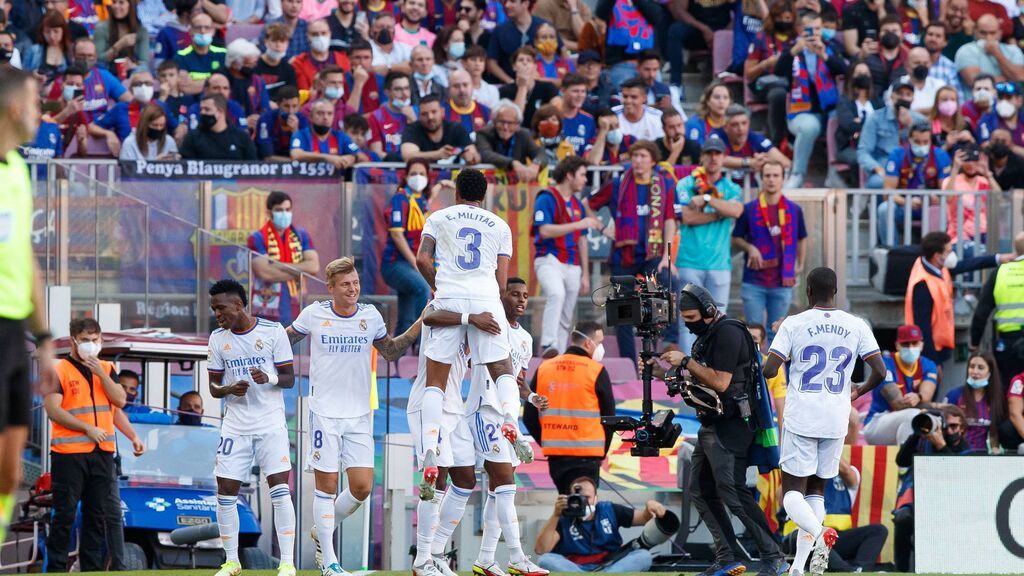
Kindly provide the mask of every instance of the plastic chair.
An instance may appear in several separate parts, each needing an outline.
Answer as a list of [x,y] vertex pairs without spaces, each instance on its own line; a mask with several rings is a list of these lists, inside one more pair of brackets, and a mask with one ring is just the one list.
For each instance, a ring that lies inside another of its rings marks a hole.
[[835,138],[838,127],[838,119],[835,117],[830,117],[827,124],[826,131],[826,140],[828,163],[839,172],[850,170],[850,165],[836,161],[837,145]]
[[412,379],[417,376],[418,368],[418,356],[401,356],[397,361],[397,373],[399,378]]
[[[712,74],[717,77],[719,73],[725,72],[732,62],[733,37],[733,31],[730,27],[722,30],[715,31],[713,35],[712,58]],[[743,83],[742,77],[736,76],[728,76],[720,80],[726,84]]]
[[263,26],[262,24],[252,24],[234,23],[227,28],[225,34],[225,44],[230,44],[231,41],[240,38],[246,39],[256,43],[260,36]]

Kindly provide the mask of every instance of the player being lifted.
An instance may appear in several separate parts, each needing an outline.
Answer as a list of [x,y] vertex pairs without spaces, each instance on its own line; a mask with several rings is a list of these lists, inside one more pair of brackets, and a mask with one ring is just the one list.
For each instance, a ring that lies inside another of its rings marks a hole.
[[[308,305],[286,331],[293,345],[310,335],[310,382],[309,461],[315,475],[314,520],[310,535],[316,545],[316,563],[324,576],[344,574],[333,546],[333,533],[339,524],[358,509],[370,493],[373,479],[374,447],[370,418],[371,376],[373,348],[389,361],[396,360],[418,337],[420,330],[419,319],[403,334],[393,339],[389,336],[383,318],[373,305],[359,303],[360,279],[352,259],[346,257],[331,261],[324,271],[331,300]],[[348,486],[337,498],[339,462],[347,476]]]
[[[820,576],[827,567],[829,553],[837,537],[835,529],[822,527],[825,516],[824,490],[826,481],[837,477],[852,400],[876,387],[881,381],[886,371],[871,329],[863,319],[833,307],[838,282],[835,271],[820,266],[809,273],[807,279],[807,297],[811,308],[784,320],[771,344],[769,356],[763,370],[766,379],[774,377],[784,362],[790,361],[789,386],[784,413],[785,428],[782,435],[780,462],[782,473],[783,504],[788,515],[799,527],[796,554],[790,570],[790,576],[801,576],[809,555],[813,552],[809,569],[811,574]],[[851,377],[857,355],[872,369],[867,382],[858,388],[852,387]]]
[[293,356],[286,331],[279,323],[251,316],[245,309],[248,304],[246,290],[235,280],[221,280],[210,287],[211,305],[219,328],[209,337],[209,384],[212,397],[224,399],[224,413],[215,469],[217,481],[217,521],[227,559],[215,576],[236,576],[241,573],[238,551],[239,516],[237,509],[237,497],[242,482],[247,481],[254,461],[266,476],[274,511],[274,523],[281,555],[278,576],[295,576],[296,572],[293,562],[295,531],[295,512],[288,483],[291,468],[290,449],[282,392],[294,385]]
[[[427,386],[423,394],[421,416],[424,459],[421,491],[429,491],[438,478],[436,459],[437,439],[443,413],[444,393],[451,365],[458,361],[458,351],[467,338],[475,364],[485,365],[497,387],[498,409],[502,417],[500,432],[514,447],[518,457],[525,462],[533,461],[530,446],[520,438],[516,424],[521,406],[519,393],[509,356],[508,328],[500,299],[506,285],[508,265],[512,255],[512,236],[507,223],[480,206],[486,195],[488,184],[480,170],[463,169],[456,179],[456,205],[433,212],[426,220],[417,257],[417,267],[435,292],[434,309],[458,313],[461,320],[459,325],[430,327],[422,354],[426,355]],[[470,315],[489,311],[500,329],[497,333],[488,333],[468,324]]]

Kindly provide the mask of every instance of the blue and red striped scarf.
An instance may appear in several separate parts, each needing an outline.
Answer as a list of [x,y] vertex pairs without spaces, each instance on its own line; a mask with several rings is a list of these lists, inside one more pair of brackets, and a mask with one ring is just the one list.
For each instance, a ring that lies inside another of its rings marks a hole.
[[[665,243],[672,240],[664,238],[664,224],[667,219],[675,218],[674,210],[671,200],[665,192],[675,190],[670,177],[661,167],[654,166],[649,187],[647,203],[649,207],[646,244],[646,259],[660,258],[665,250]],[[615,235],[614,248],[620,248],[637,245],[640,241],[640,217],[638,213],[638,195],[637,184],[632,167],[628,167],[621,177],[615,223]]]
[[780,196],[779,202],[777,206],[778,214],[778,223],[781,235],[781,254],[777,253],[775,237],[771,233],[772,225],[768,215],[768,207],[765,194],[761,193],[758,200],[758,208],[755,212],[754,226],[751,227],[751,238],[754,245],[762,255],[765,267],[781,266],[783,286],[790,287],[794,286],[796,282],[796,274],[795,267],[797,260],[797,249],[798,243],[797,234],[796,211],[795,206],[784,196]]
[[902,165],[900,171],[898,189],[940,189],[937,165],[933,146],[930,149],[924,165],[920,170],[913,162],[915,158],[910,149],[909,145],[905,145]]
[[792,82],[792,88],[790,92],[788,119],[792,119],[799,114],[813,111],[810,88],[811,82],[813,80],[821,110],[827,112],[834,108],[838,100],[838,89],[823,57],[817,57],[816,68],[812,77],[803,54],[797,54],[793,59]]

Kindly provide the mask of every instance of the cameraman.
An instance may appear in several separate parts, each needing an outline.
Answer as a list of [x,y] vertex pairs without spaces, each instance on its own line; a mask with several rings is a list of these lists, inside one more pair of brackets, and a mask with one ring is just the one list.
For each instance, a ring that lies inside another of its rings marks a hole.
[[[692,459],[692,480],[690,488],[694,505],[712,535],[715,545],[715,562],[702,574],[716,576],[746,569],[736,559],[736,553],[741,550],[728,517],[727,510],[739,519],[757,545],[762,565],[759,576],[777,576],[788,568],[779,545],[772,535],[763,512],[746,485],[747,455],[756,435],[742,416],[741,411],[749,414],[754,398],[746,398],[747,380],[756,350],[752,349],[750,336],[742,322],[729,320],[717,307],[711,294],[704,287],[688,284],[681,291],[678,307],[687,328],[697,339],[692,348],[692,358],[676,351],[665,352],[660,359],[689,372],[695,383],[707,389],[690,388],[701,392],[698,400],[709,407],[696,410],[701,426]],[[662,372],[655,363],[655,376]],[[720,402],[720,410],[713,409]]]
[[[932,427],[928,432],[918,426],[915,418],[913,433],[901,446],[895,460],[897,466],[909,469],[902,479],[897,498],[897,508],[893,511],[894,534],[894,561],[898,572],[912,572],[914,519],[913,494],[913,474],[914,456],[918,454],[961,455],[970,452],[970,447],[964,438],[966,427],[966,418],[962,409],[954,404],[942,407],[941,416],[941,425]],[[934,416],[935,411],[928,411]]]
[[[644,525],[654,517],[661,518],[666,514],[665,506],[654,500],[649,500],[644,509],[636,509],[606,501],[598,501],[596,481],[583,475],[572,482],[573,497],[562,494],[557,496],[553,513],[539,533],[535,545],[535,551],[539,556],[538,565],[552,572],[567,572],[594,571],[614,573],[645,572],[651,567],[652,559],[651,551],[641,548],[631,551],[605,565],[610,556],[616,556],[624,544],[618,529]],[[569,499],[578,496],[584,500],[573,504],[583,505],[582,516],[566,516],[567,507],[578,511],[578,506],[569,507]]]

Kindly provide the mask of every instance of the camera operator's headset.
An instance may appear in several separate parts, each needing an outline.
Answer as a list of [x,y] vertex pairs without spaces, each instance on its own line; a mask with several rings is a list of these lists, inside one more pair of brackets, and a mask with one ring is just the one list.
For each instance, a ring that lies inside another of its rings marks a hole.
[[[725,411],[720,397],[717,392],[695,380],[692,375],[684,380],[685,384],[682,390],[683,401],[695,409],[721,415]],[[696,300],[699,304],[701,317],[706,319],[715,317],[718,312],[717,306],[710,292],[705,288],[692,283],[687,283],[681,290],[681,294],[685,294]]]
[[717,305],[714,301],[712,296],[706,288],[692,283],[688,283],[680,290],[681,294],[686,294],[696,300],[697,300],[700,306],[699,310],[703,319],[712,318],[718,313]]

